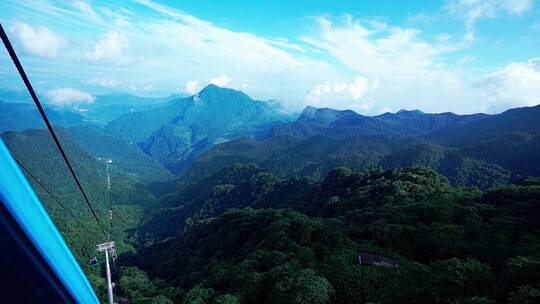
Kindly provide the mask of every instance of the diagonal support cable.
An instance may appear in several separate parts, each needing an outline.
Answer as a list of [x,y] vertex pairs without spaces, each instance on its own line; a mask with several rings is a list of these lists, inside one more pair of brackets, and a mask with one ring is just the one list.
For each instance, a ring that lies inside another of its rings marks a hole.
[[1,23],[0,24],[0,35],[3,42],[24,83],[48,129],[68,168],[76,183],[86,203],[90,209],[100,228],[107,239],[109,237],[105,231],[81,184],[64,150],[61,145],[59,140],[43,108],[27,76],[13,48]]

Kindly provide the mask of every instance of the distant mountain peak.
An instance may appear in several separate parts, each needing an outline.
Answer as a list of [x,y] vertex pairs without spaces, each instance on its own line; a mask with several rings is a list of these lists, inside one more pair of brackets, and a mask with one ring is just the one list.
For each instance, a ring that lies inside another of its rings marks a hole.
[[213,84],[210,83],[200,90],[199,95],[204,94],[224,93],[236,93],[245,94],[241,91],[237,90],[231,88],[221,87],[217,85]]
[[417,109],[411,110],[402,109],[400,110],[395,114],[405,114],[420,115],[425,114],[425,113]]
[[299,120],[309,120],[314,119],[327,121],[331,121],[343,116],[348,115],[360,116],[360,115],[351,110],[338,110],[330,108],[318,108],[311,106],[307,106],[302,112],[300,116]]
[[209,84],[203,88],[200,92],[193,96],[195,102],[195,95],[202,100],[197,100],[197,102],[203,101],[218,100],[222,100],[220,101],[226,100],[239,99],[253,101],[248,95],[241,91],[229,88],[224,88],[213,84]]
[[220,96],[226,94],[227,94],[229,89],[220,87],[216,85],[212,84],[208,84],[197,93],[193,96],[195,100],[195,97],[202,98],[207,97]]
[[304,118],[308,117],[312,117],[316,113],[318,109],[316,107],[310,106],[306,106],[302,112],[300,117],[304,117]]
[[226,88],[223,88],[217,85],[211,83],[207,85],[201,90],[201,92],[206,91],[219,90],[224,89]]

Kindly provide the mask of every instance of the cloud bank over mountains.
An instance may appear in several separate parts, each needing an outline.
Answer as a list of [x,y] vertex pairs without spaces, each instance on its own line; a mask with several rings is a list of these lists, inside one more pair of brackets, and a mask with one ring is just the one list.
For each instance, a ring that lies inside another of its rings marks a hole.
[[[454,0],[443,3],[438,14],[423,14],[422,20],[432,23],[443,17],[463,23],[464,33],[430,32],[407,23],[401,24],[380,18],[368,18],[351,15],[325,15],[305,18],[300,34],[274,37],[236,30],[198,18],[183,11],[148,0],[138,0],[121,7],[114,3],[77,1],[70,3],[51,1],[24,1],[20,3],[0,4],[3,11],[11,11],[10,17],[0,16],[10,29],[16,48],[30,58],[26,59],[34,70],[33,75],[43,90],[50,92],[50,102],[56,104],[91,102],[92,94],[110,91],[126,91],[142,95],[166,95],[176,92],[193,94],[209,83],[242,90],[258,99],[280,99],[289,109],[298,110],[309,104],[344,109],[352,109],[362,113],[373,114],[404,108],[416,108],[430,112],[450,110],[460,114],[480,111],[495,112],[505,108],[540,103],[540,73],[537,59],[515,60],[482,69],[469,67],[477,57],[470,49],[478,41],[478,25],[482,20],[503,17],[519,19],[536,8],[533,0],[498,1]],[[17,11],[27,11],[40,18],[27,18]],[[0,75],[0,81],[6,80],[13,75]],[[4,65],[8,59],[0,57]],[[56,22],[47,22],[55,17]]]
[[47,100],[51,105],[59,107],[72,106],[88,103],[93,103],[96,99],[90,94],[74,88],[62,87],[64,88],[58,88],[47,91],[46,96]]

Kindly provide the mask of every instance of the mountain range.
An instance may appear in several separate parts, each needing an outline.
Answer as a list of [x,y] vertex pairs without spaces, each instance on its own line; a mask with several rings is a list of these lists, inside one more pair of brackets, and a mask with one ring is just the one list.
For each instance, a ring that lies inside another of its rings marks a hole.
[[375,165],[386,168],[419,166],[431,168],[448,177],[453,184],[485,188],[504,183],[522,176],[537,176],[540,168],[534,158],[540,155],[539,141],[540,127],[537,117],[540,117],[540,105],[510,110],[496,115],[477,114],[460,116],[452,113],[428,114],[417,111],[400,111],[394,114],[388,113],[372,117],[357,114],[352,111],[340,111],[326,108],[320,109],[307,107],[296,121],[274,125],[268,135],[262,138],[242,138],[220,144],[196,159],[186,174],[191,178],[208,175],[235,163],[254,163],[280,176],[286,177],[307,175],[320,178],[337,166],[345,166],[359,171]]
[[[146,184],[170,182],[176,174],[182,181],[206,176],[235,163],[254,163],[281,177],[305,176],[321,178],[335,167],[344,166],[357,170],[379,165],[384,168],[419,166],[431,168],[444,175],[455,185],[485,188],[515,180],[522,176],[540,175],[540,166],[534,160],[540,152],[540,121],[540,106],[511,109],[499,114],[490,115],[484,114],[460,115],[452,113],[429,114],[416,110],[370,116],[361,115],[349,110],[307,107],[298,116],[288,113],[276,102],[255,100],[240,91],[209,85],[196,94],[188,97],[173,95],[161,98],[147,98],[124,94],[98,96],[94,103],[72,109],[46,108],[53,123],[66,128],[85,150],[96,157],[109,157],[117,161],[118,169]],[[43,126],[32,104],[21,102],[20,94],[4,90],[6,98],[13,97],[19,102],[0,102],[0,130],[19,131]]]
[[167,103],[180,97],[176,94],[164,97],[142,97],[129,94],[109,94],[107,95],[100,95],[96,96],[95,101],[91,103],[79,106],[75,109],[83,116],[95,123],[103,126],[125,114],[143,111],[153,109],[164,105]]
[[449,129],[482,119],[488,116],[484,114],[464,115],[458,115],[451,113],[431,114],[427,114],[417,110],[410,111],[402,110],[396,113],[386,113],[376,116],[366,116],[358,114],[350,110],[341,111],[327,108],[316,108],[308,106],[294,123],[284,124],[274,126],[270,136],[285,135],[301,136],[320,135],[338,136],[361,135],[395,135],[416,137],[443,129]]
[[[540,176],[540,106],[511,109],[499,114],[458,115],[451,113],[429,114],[417,110],[366,116],[347,110],[308,107],[298,115],[288,113],[276,102],[254,100],[242,92],[210,85],[190,97],[147,98],[123,95],[98,96],[93,104],[68,108],[46,106],[47,113],[101,221],[110,229],[118,248],[115,296],[133,303],[445,303],[536,303],[540,298],[539,214],[540,179],[526,176]],[[0,104],[0,130],[3,142],[40,182],[26,175],[102,299],[106,296],[100,269],[88,267],[86,261],[95,254],[95,244],[100,241],[100,232],[32,104],[17,93],[1,94],[0,99],[14,98]],[[398,267],[358,264],[360,254],[382,257]],[[111,191],[107,191],[106,159],[110,159]],[[40,184],[64,203],[63,208]],[[112,206],[114,220],[110,222],[107,210]]]

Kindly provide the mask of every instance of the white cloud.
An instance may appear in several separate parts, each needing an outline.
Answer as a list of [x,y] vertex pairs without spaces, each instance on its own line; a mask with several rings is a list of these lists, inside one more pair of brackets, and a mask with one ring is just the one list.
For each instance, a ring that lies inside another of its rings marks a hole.
[[447,0],[446,9],[449,13],[459,17],[464,20],[467,31],[464,38],[468,42],[472,42],[475,38],[475,25],[478,20],[488,18],[493,18],[500,15],[519,16],[531,10],[534,4],[534,0]]
[[129,46],[129,40],[125,34],[114,31],[110,31],[99,37],[92,51],[85,54],[85,58],[93,64],[114,65],[120,65],[129,63],[130,61],[126,53]]
[[357,108],[366,108],[366,105],[370,103],[364,98],[369,91],[375,89],[377,85],[377,81],[375,81],[370,84],[367,78],[359,76],[349,82],[334,82],[328,81],[322,84],[317,85],[311,89],[306,98],[309,103],[315,106],[322,106],[326,107],[331,106],[339,108],[350,108],[353,104]]
[[98,86],[106,88],[118,88],[120,85],[120,81],[116,80],[117,79],[105,78],[97,77],[92,79],[84,81],[85,84],[93,85],[94,86]]
[[226,75],[225,74],[221,74],[220,76],[210,79],[209,83],[221,87],[226,87],[229,83],[230,82],[230,78]]
[[392,108],[388,107],[384,107],[379,109],[378,108],[378,113],[380,114],[387,113],[391,113],[393,112]]
[[393,74],[404,75],[428,73],[436,64],[436,56],[455,50],[455,46],[448,44],[430,44],[420,39],[418,30],[413,29],[387,26],[375,28],[366,26],[348,15],[337,22],[326,17],[320,17],[316,19],[320,31],[316,35],[300,37],[303,41],[332,55],[349,68],[355,71],[371,75],[382,74]]
[[419,108],[425,111],[441,111],[448,110],[460,112],[469,112],[475,110],[473,102],[475,93],[470,91],[467,85],[470,75],[458,68],[454,69],[448,68],[442,57],[463,47],[462,42],[453,42],[451,38],[433,43],[421,39],[421,32],[414,29],[389,26],[374,28],[348,16],[338,20],[322,17],[317,18],[319,27],[317,32],[301,38],[305,42],[328,54],[342,64],[345,68],[370,79],[377,79],[377,85],[381,88],[370,91],[370,98],[377,108],[389,107],[394,108]]
[[74,88],[65,87],[63,88],[58,88],[47,91],[46,96],[50,104],[60,107],[77,105],[85,103],[93,103],[96,99],[90,94]]
[[534,0],[504,0],[501,5],[501,9],[510,15],[521,15],[529,11],[533,8]]
[[85,15],[95,20],[100,20],[100,16],[95,12],[91,5],[87,2],[78,0],[79,1],[74,1],[72,4],[75,8]]
[[[319,25],[319,31],[303,37],[303,41],[330,55],[348,69],[365,77],[364,81],[357,82],[358,94],[351,94],[350,82],[332,81],[314,86],[307,96],[307,103],[351,109],[374,113],[378,109],[393,108],[419,109],[429,112],[451,111],[459,113],[471,113],[481,111],[493,113],[506,108],[540,103],[540,58],[524,63],[513,63],[489,73],[474,72],[466,68],[467,64],[475,59],[469,55],[458,57],[450,68],[443,57],[465,47],[461,42],[454,42],[451,36],[429,42],[422,39],[418,30],[388,26],[374,28],[358,20],[347,17],[336,22],[328,17],[321,17],[316,20]],[[511,13],[516,13],[524,9],[516,9]],[[366,79],[375,79],[371,84]]]
[[218,86],[221,87],[227,87],[229,84],[231,79],[225,74],[222,74],[218,76],[204,81],[194,80],[188,80],[185,84],[184,88],[184,92],[193,95],[197,93],[203,88],[209,84],[213,84]]
[[[373,28],[349,17],[337,22],[327,17],[318,17],[319,32],[301,38],[306,42],[330,55],[347,68],[370,79],[378,79],[378,84],[359,85],[356,96],[360,99],[355,99],[349,90],[351,83],[329,82],[314,87],[307,96],[308,102],[317,105],[343,107],[374,112],[376,108],[418,108],[429,112],[452,111],[460,113],[469,113],[483,111],[494,113],[506,108],[540,103],[540,58],[523,63],[513,63],[489,73],[474,73],[464,67],[475,58],[471,56],[459,57],[450,68],[442,57],[461,49],[464,45],[459,42],[452,43],[452,37],[447,37],[431,42],[421,40],[419,32],[413,29],[394,27],[390,26]],[[508,9],[508,14],[515,14],[525,11],[526,5]],[[356,83],[368,84],[367,80]]]
[[407,22],[411,24],[430,24],[437,20],[437,17],[433,15],[423,12],[412,16],[407,19]]
[[[116,91],[124,91],[136,94],[150,95],[155,96],[152,92],[155,86],[155,83],[153,79],[144,77],[140,78],[136,78],[132,76],[124,78],[115,78],[99,76],[86,80],[81,81],[83,84],[95,87],[99,87]],[[167,92],[167,94],[171,94],[172,90]]]
[[540,104],[540,57],[523,63],[511,63],[502,68],[489,73],[484,78],[485,91],[484,96],[486,104],[486,111],[493,112],[501,111],[510,107],[516,107],[525,105],[530,106]]
[[472,62],[474,62],[476,60],[476,56],[466,55],[462,57],[457,61],[457,65],[460,66],[460,67]]
[[140,93],[147,94],[151,92],[154,89],[155,85],[154,80],[150,78],[145,78],[135,79],[129,78],[131,79],[124,81],[126,82],[127,90],[128,90],[134,93]]
[[[284,39],[260,37],[250,33],[234,31],[224,28],[186,14],[181,11],[166,7],[150,1],[138,1],[161,14],[158,18],[139,22],[139,27],[144,28],[144,32],[130,35],[134,39],[140,39],[137,44],[149,46],[143,53],[155,55],[151,58],[147,56],[139,66],[152,73],[174,75],[160,84],[171,82],[171,86],[177,87],[178,82],[185,84],[190,81],[189,85],[183,88],[188,92],[195,92],[194,88],[203,86],[215,75],[220,75],[226,70],[226,77],[235,81],[228,81],[223,77],[214,79],[215,84],[230,86],[237,84],[245,84],[246,92],[256,98],[276,98],[288,101],[293,106],[302,106],[297,103],[305,96],[305,82],[310,87],[327,79],[331,79],[339,75],[334,67],[322,60],[306,57],[304,48]],[[200,81],[199,85],[195,85],[193,81]]]
[[11,32],[16,43],[21,46],[24,52],[28,54],[48,58],[53,58],[57,57],[60,50],[62,48],[67,44],[65,39],[59,35],[53,32],[44,26],[40,26],[34,27],[28,24],[20,22],[16,22],[10,29]]
[[189,94],[193,95],[197,93],[201,88],[202,87],[199,81],[195,80],[190,80],[188,81],[187,81],[184,87],[184,91]]

